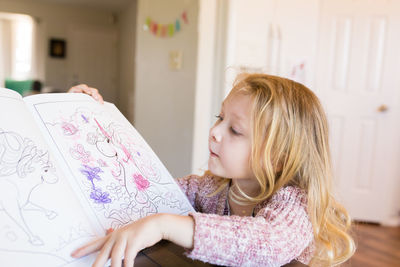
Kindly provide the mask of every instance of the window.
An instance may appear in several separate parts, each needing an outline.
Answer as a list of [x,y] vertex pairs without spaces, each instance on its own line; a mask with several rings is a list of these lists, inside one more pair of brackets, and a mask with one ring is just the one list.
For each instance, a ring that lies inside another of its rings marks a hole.
[[13,45],[12,58],[12,79],[26,79],[30,78],[32,69],[32,63],[33,23],[32,19],[30,17],[23,16],[13,19],[12,34]]

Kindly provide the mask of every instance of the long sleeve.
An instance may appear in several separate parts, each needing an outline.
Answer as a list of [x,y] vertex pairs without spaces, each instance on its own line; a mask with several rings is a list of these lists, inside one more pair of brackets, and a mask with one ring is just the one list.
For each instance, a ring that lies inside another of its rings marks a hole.
[[200,179],[200,177],[195,175],[190,175],[185,177],[176,179],[177,184],[178,184],[183,192],[187,197],[191,205],[195,208],[195,201],[197,197],[199,189]]
[[222,216],[225,207],[225,203],[228,187],[216,194],[213,194],[218,187],[221,181],[220,179],[208,174],[202,175],[204,176],[191,175],[181,178],[176,179],[177,183],[180,187],[183,192],[187,197],[194,209],[198,212],[217,214],[221,214]]
[[256,217],[223,216],[214,214],[194,213],[190,215],[195,219],[194,248],[188,253],[188,257],[215,264],[233,266],[281,266],[296,258],[307,265],[312,256],[313,230],[307,213],[306,194],[298,188],[289,186],[280,190],[269,200],[267,204],[258,211]]

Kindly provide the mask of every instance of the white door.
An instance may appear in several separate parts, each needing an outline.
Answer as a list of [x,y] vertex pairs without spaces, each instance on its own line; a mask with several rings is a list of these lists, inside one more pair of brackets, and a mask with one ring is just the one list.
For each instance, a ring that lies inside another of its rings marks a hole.
[[[314,74],[311,70],[315,69],[315,52],[317,43],[319,0],[253,0],[249,1],[237,0],[231,0],[229,4],[228,24],[224,30],[228,31],[226,44],[227,60],[224,70],[226,74],[226,83],[224,95],[230,91],[233,80],[239,72],[264,72],[294,79],[311,87],[313,86]],[[293,74],[296,67],[302,65],[302,69]]]
[[399,224],[400,167],[400,72],[400,1],[394,0],[322,0],[320,28],[320,38],[316,74],[316,89],[326,109],[330,123],[331,143],[335,175],[338,179],[337,194],[354,219],[391,224]]
[[70,48],[67,55],[70,59],[68,68],[69,84],[74,85],[81,83],[87,84],[100,90],[105,100],[111,102],[115,102],[117,97],[116,89],[117,89],[117,41],[117,34],[115,29],[88,26],[82,27],[71,26],[69,32]]

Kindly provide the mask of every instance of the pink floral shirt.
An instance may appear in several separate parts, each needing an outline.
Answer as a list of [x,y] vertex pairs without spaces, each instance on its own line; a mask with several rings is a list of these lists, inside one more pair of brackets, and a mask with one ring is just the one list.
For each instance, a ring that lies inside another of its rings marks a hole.
[[197,212],[189,214],[195,219],[194,244],[193,250],[188,251],[187,256],[191,258],[214,264],[229,266],[280,266],[288,263],[295,259],[307,265],[313,256],[314,246],[313,229],[307,211],[307,193],[297,187],[287,186],[279,190],[269,199],[257,205],[254,210],[254,217],[227,216],[227,206],[226,208],[228,188],[211,197],[206,196],[215,191],[218,186],[218,178],[208,175],[200,176],[192,175],[176,180]]

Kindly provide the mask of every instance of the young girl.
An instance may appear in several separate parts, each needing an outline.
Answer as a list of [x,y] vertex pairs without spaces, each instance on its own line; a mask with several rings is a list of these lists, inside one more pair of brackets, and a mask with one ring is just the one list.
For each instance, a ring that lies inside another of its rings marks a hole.
[[[192,175],[176,180],[197,212],[184,216],[168,214],[156,214],[136,221],[76,250],[72,255],[77,258],[101,250],[93,266],[103,266],[111,256],[112,266],[121,266],[121,260],[124,256],[124,266],[132,266],[136,254],[142,249],[153,245],[162,239],[169,240],[187,249],[187,257],[219,265],[240,266],[281,266],[295,259],[305,264],[326,266],[339,264],[350,258],[355,250],[354,241],[348,233],[351,222],[346,210],[335,201],[331,194],[331,169],[327,122],[324,112],[318,99],[308,88],[291,80],[263,74],[243,74],[238,77],[233,88],[222,104],[221,112],[209,134],[209,169],[202,177]],[[100,99],[97,90],[83,85],[70,90],[77,92],[86,92]]]

